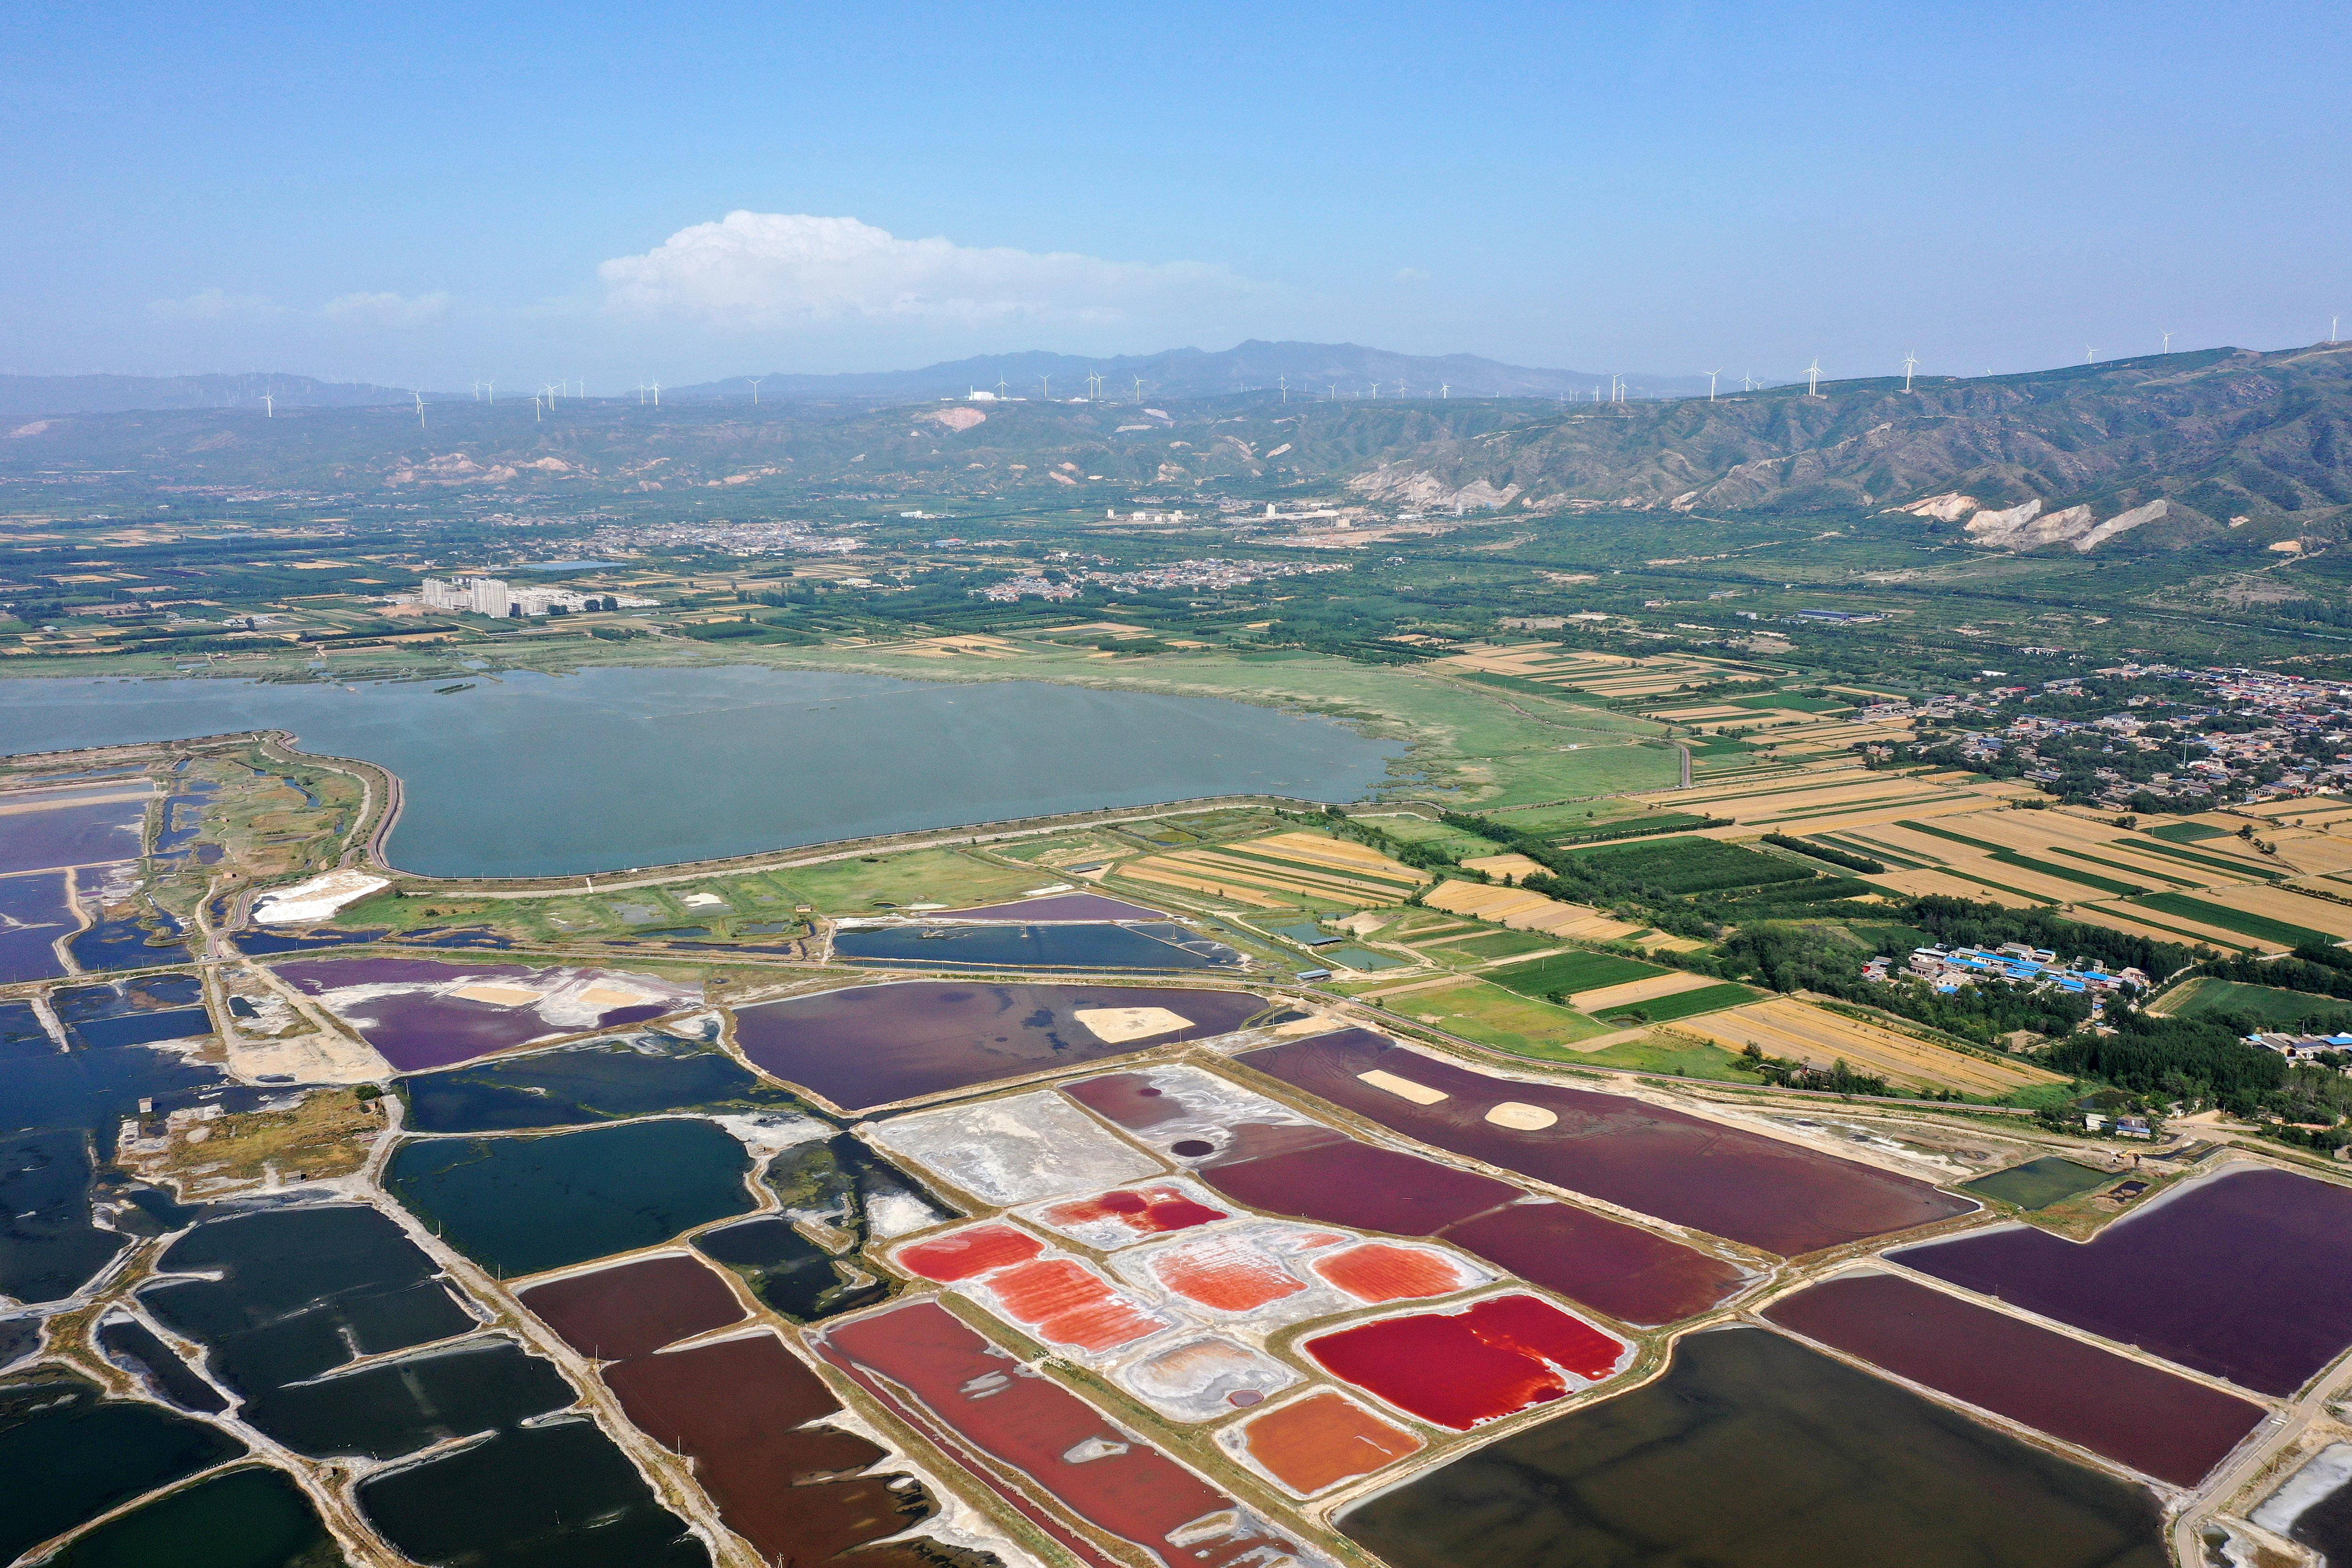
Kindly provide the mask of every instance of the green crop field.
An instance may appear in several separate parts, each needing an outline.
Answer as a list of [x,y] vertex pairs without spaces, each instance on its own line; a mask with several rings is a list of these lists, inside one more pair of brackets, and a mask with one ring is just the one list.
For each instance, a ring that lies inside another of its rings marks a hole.
[[1500,931],[1423,950],[1433,958],[1450,953],[1462,954],[1475,961],[1497,960],[1546,950],[1558,946],[1558,939],[1538,932]]
[[1544,997],[1594,989],[1665,973],[1660,967],[1617,955],[1578,951],[1486,972],[1486,979],[1524,995]]
[[2272,881],[2284,879],[2284,872],[2159,843],[2137,842],[2130,846],[2143,853],[2158,855],[2169,859]]
[[1580,1058],[1571,1044],[1611,1032],[1611,1028],[1577,1011],[1532,999],[1478,979],[1466,978],[1458,984],[1396,996],[1391,1006],[1397,1013],[1462,1037],[1513,1054],[1570,1062]]
[[2114,1179],[2114,1173],[2098,1171],[2061,1157],[2049,1156],[1963,1184],[1964,1190],[2005,1202],[2021,1209],[2036,1210],[2089,1191]]
[[2166,823],[2146,829],[2151,836],[2176,844],[2191,844],[2210,839],[2230,837],[2228,830],[2210,825],[2192,822]]
[[962,850],[929,849],[774,870],[769,876],[802,901],[825,912],[865,913],[885,904],[901,907],[917,902],[939,903],[951,908],[1008,899],[1037,885],[1038,871],[999,865]]
[[1641,1022],[1664,1023],[1720,1010],[1759,999],[1761,993],[1745,985],[1726,983],[1673,994],[1623,1007],[1609,1009],[1601,1015],[1604,1022]]
[[1680,837],[1579,851],[1580,858],[1596,869],[1643,881],[1673,893],[1685,894],[1810,879],[1817,873],[1784,859],[1732,844],[1693,837]]
[[1668,1033],[1654,1033],[1646,1037],[1573,1054],[1570,1059],[1592,1066],[1734,1083],[1757,1084],[1762,1080],[1744,1057],[1708,1043]]
[[2253,938],[2291,947],[2308,943],[2332,947],[2338,940],[2329,933],[2196,899],[2176,892],[2152,893],[2128,900],[2134,904]]
[[2187,994],[2167,1011],[2182,1019],[2243,1016],[2264,1026],[2284,1027],[2312,1020],[2331,1032],[2352,1023],[2352,1002],[2323,995],[2244,983],[2201,978],[2188,983]]

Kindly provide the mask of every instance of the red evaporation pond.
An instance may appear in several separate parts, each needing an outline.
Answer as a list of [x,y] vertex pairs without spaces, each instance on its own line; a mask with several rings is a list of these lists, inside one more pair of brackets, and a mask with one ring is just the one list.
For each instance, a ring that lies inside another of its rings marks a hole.
[[1321,1279],[1361,1301],[1377,1302],[1432,1298],[1452,1293],[1475,1282],[1475,1277],[1454,1259],[1426,1249],[1374,1241],[1312,1259],[1310,1266]]
[[1094,1352],[1108,1351],[1168,1327],[1083,1264],[1069,1258],[1041,1258],[1010,1268],[986,1281],[1008,1316],[1030,1328],[1042,1339]]
[[1507,1295],[1481,1301],[1458,1312],[1410,1314],[1343,1329],[1306,1342],[1307,1353],[1332,1373],[1433,1423],[1462,1431],[1570,1393],[1569,1374],[1590,1383],[1611,1374],[1627,1348],[1620,1342],[1534,1296]]
[[989,1223],[970,1226],[902,1247],[893,1255],[896,1262],[909,1272],[940,1283],[961,1281],[1038,1257],[1044,1250],[1043,1242],[1008,1225]]
[[1774,1304],[1764,1314],[1769,1321],[1897,1374],[2067,1440],[2183,1488],[2194,1488],[2266,1415],[2263,1405],[1894,1275],[1845,1277],[1815,1286]]
[[1133,1131],[1183,1118],[1185,1109],[1179,1100],[1163,1094],[1144,1073],[1116,1072],[1062,1085],[1063,1091],[1084,1106]]
[[[1025,1368],[934,1302],[923,1300],[836,1322],[812,1336],[820,1353],[952,1455],[962,1444],[979,1449],[996,1464],[1021,1472],[1077,1516],[1163,1563],[1189,1568],[1235,1568],[1307,1555],[1303,1544],[1277,1533],[1207,1482],[1110,1420],[1078,1396]],[[1019,1493],[989,1478],[986,1466],[966,1464],[982,1481],[1069,1546],[1074,1538],[1024,1507]],[[1073,1545],[1084,1561],[1107,1564],[1099,1550]]]
[[1742,1270],[1729,1262],[1617,1220],[1554,1201],[1512,1204],[1441,1229],[1438,1238],[1526,1279],[1626,1322],[1647,1327],[1662,1324],[1712,1310],[1747,1283]]
[[[835,1427],[805,1425],[841,1407],[821,1379],[771,1332],[646,1357],[605,1371],[604,1376],[632,1423],[669,1448],[692,1458],[697,1479],[718,1507],[726,1524],[753,1543],[764,1562],[823,1563],[898,1532],[922,1517],[929,1500],[920,1489],[893,1489],[894,1474],[864,1474],[888,1453],[867,1438]],[[926,1560],[919,1551],[882,1546],[855,1552],[860,1568],[915,1568]]]
[[1382,1419],[1339,1394],[1324,1391],[1248,1421],[1241,1429],[1241,1443],[1251,1458],[1290,1490],[1303,1497],[1314,1495],[1343,1480],[1370,1473],[1421,1449],[1424,1445],[1420,1437]]
[[578,1352],[602,1360],[617,1361],[644,1354],[675,1342],[743,1321],[747,1315],[725,1280],[712,1268],[693,1257],[660,1256],[539,1284],[519,1293],[520,1300]]
[[1154,1276],[1171,1291],[1201,1305],[1221,1311],[1246,1312],[1297,1294],[1307,1286],[1278,1260],[1247,1238],[1212,1236],[1157,1253],[1149,1264]]
[[1193,1200],[1176,1188],[1162,1184],[1119,1190],[1056,1204],[1043,1211],[1045,1217],[1055,1226],[1074,1226],[1111,1220],[1139,1235],[1167,1234],[1224,1219],[1226,1213]]

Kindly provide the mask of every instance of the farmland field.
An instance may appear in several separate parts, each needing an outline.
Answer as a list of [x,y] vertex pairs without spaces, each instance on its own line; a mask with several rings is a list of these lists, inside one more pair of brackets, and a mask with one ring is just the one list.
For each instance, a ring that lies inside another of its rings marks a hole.
[[1553,1059],[1580,1060],[1573,1043],[1612,1032],[1609,1027],[1578,1012],[1528,997],[1466,975],[1451,984],[1399,994],[1390,1005],[1394,1012],[1483,1045],[1518,1055]]
[[2305,943],[2333,945],[2338,939],[2326,931],[2173,892],[2159,892],[2129,900],[2133,904],[2280,945],[2291,947]]
[[1598,871],[1635,879],[1672,893],[1684,894],[1810,879],[1815,873],[1800,866],[1735,845],[1710,838],[1678,837],[1656,841],[1643,841],[1579,852],[1580,858]]
[[2169,999],[2165,1010],[2169,1016],[2189,1019],[2245,1016],[2265,1027],[2282,1027],[2317,1018],[2326,1028],[2338,1029],[2352,1024],[2352,1002],[2308,993],[2210,978],[2197,978],[2188,983],[2179,997]]
[[2060,1076],[2021,1062],[1996,1060],[1934,1044],[1789,998],[1774,998],[1683,1024],[1680,1027],[1738,1052],[1752,1043],[1767,1056],[1797,1060],[1810,1067],[1826,1068],[1841,1058],[1853,1069],[1907,1084],[1950,1089],[1995,1099],[2063,1080]]
[[1664,973],[1659,967],[1617,955],[1576,951],[1486,972],[1485,978],[1522,994],[1538,997],[1578,993]]
[[1604,1021],[1613,1021],[1638,1013],[1642,1018],[1654,1023],[1665,1023],[1722,1010],[1758,1000],[1760,994],[1749,987],[1728,982],[1685,990],[1650,1000],[1610,1007],[1601,1014]]

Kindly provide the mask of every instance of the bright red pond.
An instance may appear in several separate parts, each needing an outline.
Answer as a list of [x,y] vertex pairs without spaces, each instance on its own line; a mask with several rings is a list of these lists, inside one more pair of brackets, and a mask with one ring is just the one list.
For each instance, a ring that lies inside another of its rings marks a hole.
[[1170,1248],[1150,1259],[1151,1273],[1173,1292],[1215,1310],[1244,1313],[1298,1293],[1307,1287],[1278,1260],[1245,1239],[1213,1235]]
[[897,1250],[895,1260],[908,1271],[937,1282],[953,1282],[971,1279],[994,1269],[1038,1257],[1045,1250],[1041,1241],[1009,1226],[992,1223],[969,1226],[940,1237],[909,1244]]
[[1240,1568],[1304,1551],[1193,1473],[1123,1430],[1078,1396],[1033,1373],[933,1302],[919,1300],[838,1322],[811,1334],[817,1352],[952,1453],[965,1444],[1025,1476],[1076,1515],[1131,1544],[1166,1568]]
[[1508,1295],[1483,1300],[1457,1312],[1408,1314],[1345,1329],[1305,1342],[1307,1353],[1335,1375],[1377,1394],[1400,1409],[1455,1430],[1464,1430],[1560,1397],[1571,1390],[1613,1373],[1629,1347],[1536,1297]]
[[1178,1189],[1164,1184],[1104,1193],[1097,1196],[1066,1201],[1042,1211],[1046,1220],[1058,1226],[1076,1226],[1105,1220],[1115,1220],[1138,1235],[1167,1234],[1223,1219],[1227,1213],[1193,1201]]

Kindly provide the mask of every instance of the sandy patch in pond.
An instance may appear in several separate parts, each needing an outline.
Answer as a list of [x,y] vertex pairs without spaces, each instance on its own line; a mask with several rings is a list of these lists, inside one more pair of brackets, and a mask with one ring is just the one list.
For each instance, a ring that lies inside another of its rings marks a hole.
[[[545,993],[523,987],[493,983],[482,983],[461,986],[449,993],[457,997],[502,1006],[517,1006],[532,1005],[542,999]],[[583,1001],[591,994],[583,993]]]
[[1559,1119],[1556,1111],[1522,1102],[1506,1100],[1494,1105],[1485,1114],[1485,1120],[1498,1126],[1525,1131],[1540,1131],[1556,1125]]
[[1415,1103],[1423,1105],[1435,1104],[1449,1098],[1444,1092],[1382,1070],[1373,1069],[1357,1075],[1361,1081]]
[[1076,1021],[1108,1044],[1121,1044],[1189,1027],[1192,1020],[1162,1006],[1079,1009],[1072,1015]]

